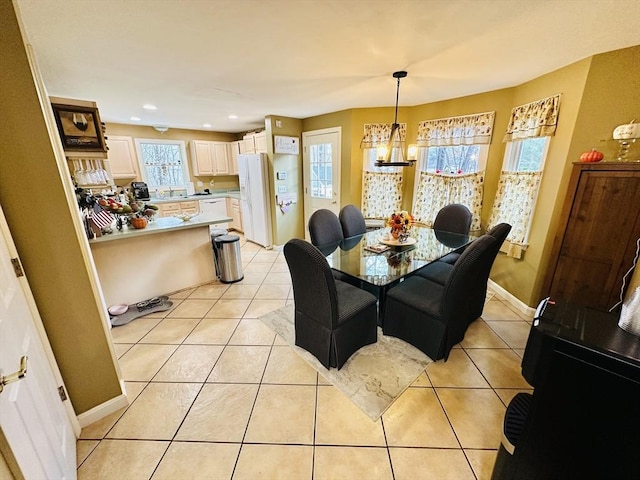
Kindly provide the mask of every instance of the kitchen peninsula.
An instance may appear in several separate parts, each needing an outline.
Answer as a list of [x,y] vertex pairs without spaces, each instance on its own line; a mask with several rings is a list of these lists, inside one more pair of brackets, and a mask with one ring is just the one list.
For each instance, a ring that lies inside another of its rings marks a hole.
[[229,222],[231,218],[213,215],[201,214],[186,222],[174,217],[158,218],[149,223],[146,228],[137,230],[126,226],[120,231],[98,237],[89,241],[95,265],[100,281],[106,306],[117,304],[132,304],[145,299],[210,282],[216,280],[209,225]]

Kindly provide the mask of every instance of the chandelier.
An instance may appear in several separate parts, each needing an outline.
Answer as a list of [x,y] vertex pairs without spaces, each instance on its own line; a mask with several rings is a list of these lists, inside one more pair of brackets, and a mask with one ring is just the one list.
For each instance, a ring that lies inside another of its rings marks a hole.
[[[381,144],[376,147],[376,159],[375,166],[379,167],[384,166],[413,166],[417,159],[417,145],[409,145],[407,151],[404,150],[404,142],[401,137],[400,132],[400,126],[398,122],[398,106],[400,82],[401,79],[407,77],[407,71],[395,71],[392,75],[397,81],[395,112],[394,120],[388,140],[386,144]],[[395,148],[398,158],[392,160],[392,153]]]

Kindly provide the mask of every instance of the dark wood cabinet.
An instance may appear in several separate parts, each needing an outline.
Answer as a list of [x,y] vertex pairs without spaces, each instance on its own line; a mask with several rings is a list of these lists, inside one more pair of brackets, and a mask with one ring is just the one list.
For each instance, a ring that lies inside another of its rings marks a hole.
[[552,297],[606,311],[618,302],[622,284],[622,277],[632,264],[636,249],[636,242],[640,235],[640,163],[603,162],[599,163],[578,163],[574,164],[559,228],[555,240],[543,290]]

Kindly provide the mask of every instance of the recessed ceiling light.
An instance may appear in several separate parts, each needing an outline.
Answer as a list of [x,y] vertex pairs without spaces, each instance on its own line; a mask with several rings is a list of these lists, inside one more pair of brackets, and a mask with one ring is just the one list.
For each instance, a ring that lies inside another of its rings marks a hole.
[[232,114],[227,117],[230,119],[237,119],[238,117],[237,115],[233,114]]
[[157,107],[155,105],[151,104],[147,104],[143,105],[143,108],[147,110],[157,110]]
[[133,116],[129,118],[131,119],[129,120],[134,121],[141,121],[141,118],[136,116]]
[[208,123],[204,123],[203,126],[205,128],[211,128],[212,125]]

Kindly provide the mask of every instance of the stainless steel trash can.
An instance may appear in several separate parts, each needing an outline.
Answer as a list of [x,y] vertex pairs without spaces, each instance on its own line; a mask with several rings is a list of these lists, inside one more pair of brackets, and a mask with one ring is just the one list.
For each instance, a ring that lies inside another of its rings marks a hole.
[[213,238],[214,254],[214,260],[216,263],[216,273],[221,282],[226,283],[232,283],[237,282],[243,279],[240,249],[239,236],[235,235],[221,235]]
[[220,278],[220,274],[219,263],[217,258],[217,254],[215,242],[215,238],[224,235],[228,235],[228,231],[225,229],[213,229],[213,227],[210,231],[211,243],[213,254],[214,266],[215,268],[216,278]]

